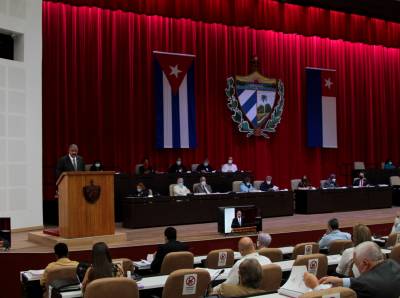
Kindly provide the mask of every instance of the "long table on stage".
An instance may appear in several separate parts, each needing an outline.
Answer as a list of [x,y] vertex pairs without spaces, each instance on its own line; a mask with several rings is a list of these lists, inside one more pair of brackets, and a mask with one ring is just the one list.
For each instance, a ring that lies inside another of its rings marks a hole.
[[295,190],[295,209],[296,213],[304,213],[308,214],[347,211],[384,208],[392,208],[392,191],[390,187],[366,187],[362,188],[342,188],[328,189],[306,190]]
[[217,221],[217,211],[218,207],[230,206],[253,205],[259,207],[262,218],[293,215],[293,192],[289,191],[279,191],[277,192],[232,193],[226,194],[216,194],[180,197],[174,197],[164,196],[153,198],[143,198],[125,197],[122,202],[122,219],[123,227],[130,228],[139,228],[172,225],[201,223]]

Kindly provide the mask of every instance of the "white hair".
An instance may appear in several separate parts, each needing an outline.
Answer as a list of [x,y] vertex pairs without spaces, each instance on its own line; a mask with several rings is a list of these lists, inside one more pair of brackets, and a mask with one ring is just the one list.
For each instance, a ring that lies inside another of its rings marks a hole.
[[270,235],[271,234],[265,233],[259,233],[258,236],[258,241],[260,246],[267,247],[270,245],[272,239]]
[[354,250],[354,254],[356,259],[360,261],[364,259],[375,262],[379,261],[384,260],[384,256],[381,251],[381,250],[377,244],[371,241],[367,241],[360,243]]

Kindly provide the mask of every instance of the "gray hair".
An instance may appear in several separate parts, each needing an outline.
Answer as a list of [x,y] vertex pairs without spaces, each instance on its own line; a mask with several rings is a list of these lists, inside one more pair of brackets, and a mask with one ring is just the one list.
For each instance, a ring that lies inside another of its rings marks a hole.
[[260,246],[264,247],[268,247],[270,244],[272,239],[270,235],[271,234],[265,233],[259,233],[258,235],[258,239],[257,239],[259,243]]
[[367,241],[360,243],[354,250],[354,255],[357,260],[362,261],[360,260],[366,259],[370,261],[376,262],[384,260],[384,256],[381,251],[380,247],[375,243],[371,241]]
[[243,286],[251,288],[258,289],[261,283],[262,279],[262,268],[260,264],[256,259],[252,258],[248,259],[244,259],[239,266],[239,275],[241,283]]

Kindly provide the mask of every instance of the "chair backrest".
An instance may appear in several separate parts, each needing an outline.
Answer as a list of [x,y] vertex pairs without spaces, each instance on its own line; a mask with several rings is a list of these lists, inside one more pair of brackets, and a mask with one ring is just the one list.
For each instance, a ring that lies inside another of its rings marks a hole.
[[394,260],[398,263],[400,264],[400,244],[395,245],[392,249],[390,254],[390,258]]
[[327,181],[325,178],[324,180],[320,180],[320,188],[323,188],[326,181]]
[[278,248],[261,248],[258,252],[259,254],[269,258],[271,261],[272,262],[278,262],[283,260],[283,255],[282,251]]
[[331,255],[337,254],[341,254],[344,250],[353,246],[353,242],[350,240],[332,240],[334,241],[330,242],[328,250]]
[[191,171],[194,172],[198,169],[196,168],[200,165],[197,163],[193,164],[191,166]]
[[170,184],[169,187],[169,194],[170,196],[174,196],[174,194],[173,189],[176,184]]
[[292,190],[296,190],[298,187],[298,185],[301,181],[301,179],[292,179],[291,182],[291,188]]
[[134,280],[123,277],[109,277],[107,278],[100,278],[90,282],[87,286],[85,291],[84,298],[114,298],[116,297],[121,298],[139,298],[139,293],[138,286]]
[[162,294],[162,298],[194,298],[203,297],[211,280],[210,275],[207,270],[201,269],[181,269],[173,272],[169,275],[165,283]]
[[129,270],[131,273],[133,272],[135,268],[131,259],[127,258],[121,258],[117,259],[112,259],[112,262],[115,264],[119,264],[123,270],[124,274],[125,277],[127,273]]
[[361,161],[354,161],[354,170],[365,170],[365,163]]
[[391,176],[390,179],[390,185],[395,186],[400,186],[400,176]]
[[357,298],[356,294],[353,290],[349,288],[339,287],[335,287],[323,290],[319,290],[308,292],[298,297],[301,298],[314,298],[333,297],[331,295],[339,293],[341,298]]
[[254,188],[258,190],[260,190],[260,186],[263,182],[263,180],[255,180],[253,184]]
[[199,186],[197,185],[200,185],[200,183],[194,183],[193,186],[193,190],[192,188],[193,194],[195,192],[195,188]]
[[280,266],[276,264],[269,264],[267,265],[263,265],[262,268],[262,280],[259,288],[265,291],[270,292],[274,292],[278,290],[282,281],[282,271]]
[[305,255],[314,254],[319,252],[319,244],[315,242],[308,242],[306,243],[300,243],[295,246],[293,250],[292,257],[294,259],[296,259],[298,255]]
[[170,274],[172,272],[179,269],[192,269],[193,267],[194,261],[194,257],[192,253],[190,252],[185,251],[183,252],[171,252],[166,255],[163,260],[161,267],[160,273],[164,275]]
[[234,263],[234,251],[231,249],[219,249],[217,250],[213,250],[208,253],[206,260],[206,266],[207,268],[216,269],[232,267]]
[[317,253],[315,254],[298,256],[296,260],[294,262],[293,266],[306,266],[308,272],[314,274],[318,279],[323,277],[327,275],[328,265],[328,260],[326,255]]
[[390,234],[386,243],[386,247],[389,248],[395,246],[395,245],[400,243],[400,233],[393,233],[391,234]]
[[85,164],[85,171],[90,171],[90,169],[93,164]]
[[76,270],[76,266],[65,266],[63,267],[58,267],[51,269],[48,270],[47,280],[45,285],[45,289],[43,297],[48,298],[49,294],[48,293],[49,286],[53,281],[58,280],[71,280],[75,279],[77,280]]
[[233,181],[232,184],[232,191],[235,192],[240,192],[240,183],[241,185],[242,181]]
[[136,164],[135,169],[135,174],[141,174],[139,172],[139,168],[144,164]]
[[384,169],[385,165],[385,162],[381,162],[381,169]]

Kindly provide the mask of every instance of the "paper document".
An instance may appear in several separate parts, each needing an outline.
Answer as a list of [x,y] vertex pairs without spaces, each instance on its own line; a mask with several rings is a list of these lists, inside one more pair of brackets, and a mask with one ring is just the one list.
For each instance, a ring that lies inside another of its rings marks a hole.
[[286,283],[279,289],[278,288],[278,293],[284,295],[291,297],[298,297],[307,292],[311,290],[305,285],[303,276],[306,271],[307,273],[307,267],[305,266],[293,266],[292,269],[290,276]]

